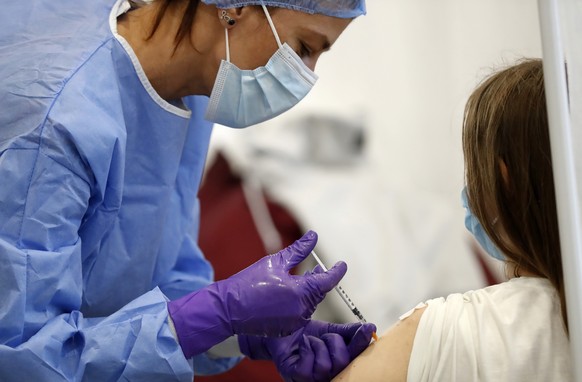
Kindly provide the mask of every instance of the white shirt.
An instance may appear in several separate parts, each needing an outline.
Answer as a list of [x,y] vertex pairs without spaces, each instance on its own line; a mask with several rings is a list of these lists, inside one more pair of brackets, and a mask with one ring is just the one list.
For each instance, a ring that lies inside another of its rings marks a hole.
[[482,289],[431,300],[427,302],[427,307],[420,321],[415,338],[408,371],[408,381],[513,381],[572,381],[569,341],[563,325],[558,294],[547,279],[523,277]]

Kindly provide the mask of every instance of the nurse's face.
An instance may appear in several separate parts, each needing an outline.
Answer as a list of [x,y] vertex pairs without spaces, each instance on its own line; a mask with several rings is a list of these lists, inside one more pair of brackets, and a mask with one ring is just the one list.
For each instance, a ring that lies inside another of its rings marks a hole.
[[[287,43],[302,59],[311,70],[315,69],[317,61],[321,54],[329,49],[352,20],[319,15],[311,15],[306,13],[280,8],[269,8],[274,25],[282,43]],[[268,22],[262,7],[252,6],[230,11],[237,22],[229,30],[231,61],[241,69],[254,69],[265,65],[278,48],[277,42]]]

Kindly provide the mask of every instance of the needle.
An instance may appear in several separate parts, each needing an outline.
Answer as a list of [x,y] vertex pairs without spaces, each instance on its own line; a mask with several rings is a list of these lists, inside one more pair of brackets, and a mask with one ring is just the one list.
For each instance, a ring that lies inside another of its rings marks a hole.
[[[340,285],[335,287],[336,292],[338,293],[344,302],[361,323],[367,323],[366,319],[363,316],[359,310],[349,297],[345,291]],[[311,254],[323,270],[324,271],[329,270],[325,266],[321,260],[314,251],[311,251]],[[379,340],[375,331],[372,335],[375,341]]]

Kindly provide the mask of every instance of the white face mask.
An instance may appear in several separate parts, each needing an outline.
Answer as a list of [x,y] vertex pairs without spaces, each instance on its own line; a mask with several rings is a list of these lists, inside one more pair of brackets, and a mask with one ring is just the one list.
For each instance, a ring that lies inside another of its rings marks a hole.
[[306,96],[318,79],[317,75],[307,67],[301,59],[286,43],[282,45],[267,9],[263,4],[263,8],[278,44],[279,48],[265,66],[252,70],[241,70],[230,62],[230,57],[228,37],[228,28],[226,33],[227,60],[221,63],[210,98],[205,118],[210,121],[234,128],[241,128],[250,126],[273,118],[295,106],[300,100]]

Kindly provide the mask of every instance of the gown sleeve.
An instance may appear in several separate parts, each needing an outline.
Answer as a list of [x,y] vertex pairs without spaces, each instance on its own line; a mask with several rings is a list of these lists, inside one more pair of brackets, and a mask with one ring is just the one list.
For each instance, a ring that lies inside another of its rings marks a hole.
[[[187,221],[189,229],[184,232],[182,240],[173,247],[175,241],[175,232],[180,231],[179,227],[172,227],[171,223],[167,222],[163,233],[164,247],[177,254],[176,260],[172,261],[168,271],[162,273],[166,276],[159,281],[159,286],[164,295],[171,300],[179,298],[193,291],[207,286],[214,278],[214,270],[202,252],[198,244],[198,239],[200,224],[200,204],[197,193],[202,176],[202,169],[206,160],[208,145],[212,131],[212,124],[203,118],[208,102],[208,97],[191,96],[184,99],[185,104],[192,114],[185,144],[188,149],[183,151],[181,159],[172,201],[181,205],[173,207],[172,211],[183,211],[183,215],[170,220],[174,222]],[[226,371],[238,363],[242,357],[226,358],[210,358],[206,352],[192,358],[195,375],[211,375]]]

